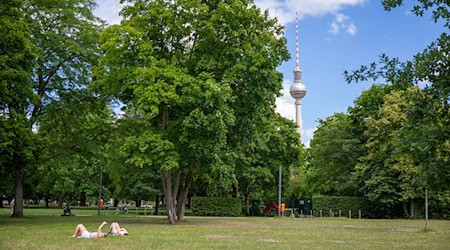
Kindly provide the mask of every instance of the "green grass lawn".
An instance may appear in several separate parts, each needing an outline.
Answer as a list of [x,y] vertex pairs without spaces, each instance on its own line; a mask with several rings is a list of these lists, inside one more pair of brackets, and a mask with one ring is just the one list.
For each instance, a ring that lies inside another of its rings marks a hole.
[[[425,232],[422,229],[425,222],[416,220],[366,220],[339,218],[330,219],[326,218],[301,219],[285,218],[224,218],[188,217],[185,222],[174,225],[168,225],[166,219],[159,217],[129,215],[105,215],[97,216],[95,210],[72,211],[76,214],[83,212],[82,216],[60,217],[62,209],[24,209],[25,219],[13,219],[9,218],[10,209],[0,209],[0,249],[450,249],[450,221],[444,221],[430,220],[431,231]],[[116,221],[128,229],[130,235],[126,237],[112,237],[92,239],[76,239],[70,238],[76,225],[81,222],[90,230],[94,231],[103,220],[110,222]]]

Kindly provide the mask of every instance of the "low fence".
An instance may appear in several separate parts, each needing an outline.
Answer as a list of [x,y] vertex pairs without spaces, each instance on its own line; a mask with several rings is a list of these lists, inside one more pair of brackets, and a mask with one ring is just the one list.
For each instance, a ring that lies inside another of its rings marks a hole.
[[286,210],[284,216],[289,216],[293,215],[298,218],[323,218],[327,217],[332,218],[359,218],[359,219],[363,218],[363,211],[361,210],[309,210],[307,211],[299,210],[295,208],[286,208]]

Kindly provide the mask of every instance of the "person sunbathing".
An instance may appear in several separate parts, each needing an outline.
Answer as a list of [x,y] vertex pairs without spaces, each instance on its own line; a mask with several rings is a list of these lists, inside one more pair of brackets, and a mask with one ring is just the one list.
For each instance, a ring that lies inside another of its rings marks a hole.
[[108,234],[109,233],[104,233],[102,232],[102,228],[108,223],[104,221],[99,227],[98,226],[97,232],[89,232],[83,224],[78,224],[73,235],[71,237],[75,238],[75,237],[81,236],[78,238],[102,238],[107,236]]
[[129,234],[125,228],[121,228],[119,224],[117,222],[113,222],[112,224],[111,222],[109,233],[110,233],[114,236],[125,236]]

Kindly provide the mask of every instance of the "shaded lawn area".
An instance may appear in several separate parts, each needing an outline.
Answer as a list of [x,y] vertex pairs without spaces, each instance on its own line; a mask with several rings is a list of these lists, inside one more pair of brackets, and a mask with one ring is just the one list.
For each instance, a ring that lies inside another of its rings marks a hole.
[[[364,220],[340,218],[331,219],[327,218],[302,219],[284,218],[209,218],[203,217],[189,218],[184,222],[174,225],[168,225],[166,218],[154,217],[143,217],[114,215],[106,216],[79,216],[65,217],[50,215],[28,215],[23,219],[11,219],[3,210],[0,214],[0,249],[180,249],[450,249],[450,221],[430,221],[431,232],[424,232],[422,229],[425,222],[417,220]],[[75,227],[79,223],[85,224],[88,230],[94,231],[103,220],[110,223],[116,221],[128,230],[130,235],[126,237],[112,237],[92,239],[74,239],[70,237]]]

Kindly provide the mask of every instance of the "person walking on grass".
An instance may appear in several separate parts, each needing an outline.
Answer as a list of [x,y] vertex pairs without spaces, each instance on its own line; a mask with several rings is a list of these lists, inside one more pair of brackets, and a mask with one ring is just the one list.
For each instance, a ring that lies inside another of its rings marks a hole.
[[111,233],[112,236],[127,236],[128,234],[127,230],[125,228],[121,228],[119,224],[117,222],[113,222],[112,224],[111,222],[109,233]]
[[71,237],[76,238],[74,237],[78,237],[79,234],[80,236],[80,238],[102,238],[107,236],[108,234],[109,233],[104,233],[102,232],[102,228],[108,223],[104,221],[99,227],[98,226],[97,232],[89,232],[83,224],[78,224],[73,235]]

